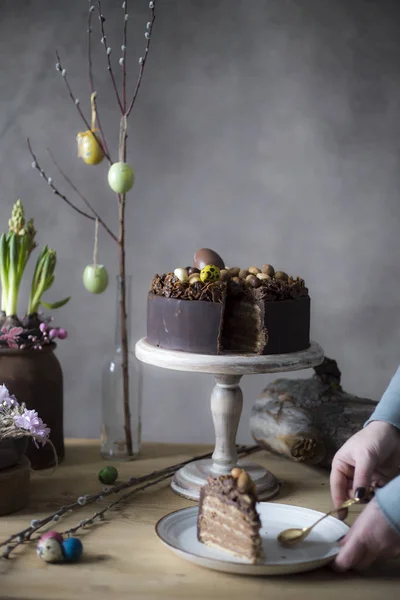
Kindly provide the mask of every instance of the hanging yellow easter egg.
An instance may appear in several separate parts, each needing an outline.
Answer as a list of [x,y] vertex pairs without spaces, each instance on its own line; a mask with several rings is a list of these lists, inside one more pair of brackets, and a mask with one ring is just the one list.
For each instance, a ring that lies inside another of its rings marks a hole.
[[80,156],[86,164],[92,165],[96,165],[100,163],[104,158],[104,154],[101,142],[97,135],[97,134],[89,130],[82,133],[78,133],[77,137],[78,149],[78,156]]

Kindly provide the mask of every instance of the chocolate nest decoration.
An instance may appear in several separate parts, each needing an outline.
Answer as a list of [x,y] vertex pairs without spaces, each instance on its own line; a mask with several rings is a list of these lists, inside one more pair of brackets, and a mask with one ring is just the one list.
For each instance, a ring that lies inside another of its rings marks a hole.
[[255,288],[247,280],[230,279],[227,281],[220,281],[205,283],[198,281],[191,284],[187,282],[182,282],[173,272],[161,275],[156,274],[152,280],[151,291],[156,295],[170,298],[186,300],[198,300],[223,303],[228,288],[229,294],[250,294],[257,299],[271,301],[279,301],[307,296],[308,290],[304,281],[300,277],[295,278],[289,277],[287,281],[272,278],[267,280],[261,280],[259,287]]

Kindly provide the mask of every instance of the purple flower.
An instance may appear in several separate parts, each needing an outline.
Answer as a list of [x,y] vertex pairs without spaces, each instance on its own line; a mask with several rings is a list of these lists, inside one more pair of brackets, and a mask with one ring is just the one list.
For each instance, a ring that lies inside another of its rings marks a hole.
[[39,328],[42,333],[46,332],[47,328],[47,327],[46,323],[42,322],[41,324],[40,322]]
[[11,348],[18,348],[18,344],[17,339],[19,335],[23,332],[23,328],[21,327],[14,327],[12,328],[8,331],[6,327],[3,327],[1,330],[2,335],[1,335],[0,339],[4,339],[7,340],[8,346]]
[[5,407],[9,408],[12,406],[18,406],[18,403],[16,399],[13,395],[10,395],[8,388],[4,385],[0,385],[0,408]]
[[48,440],[50,430],[38,415],[38,414],[35,410],[31,410],[25,409],[21,415],[14,417],[14,422],[17,427],[27,430],[31,434],[34,439],[34,441],[38,440],[44,445]]
[[62,340],[67,338],[68,334],[66,330],[62,328],[59,328],[58,333],[58,338]]

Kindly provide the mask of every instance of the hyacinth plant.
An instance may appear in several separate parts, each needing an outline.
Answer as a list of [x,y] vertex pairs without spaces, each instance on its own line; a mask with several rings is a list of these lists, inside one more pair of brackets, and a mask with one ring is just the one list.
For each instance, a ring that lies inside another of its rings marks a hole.
[[48,303],[43,300],[43,296],[54,283],[57,258],[56,252],[46,245],[40,252],[37,259],[32,279],[26,315],[21,319],[17,316],[20,287],[30,256],[37,246],[35,238],[36,234],[33,218],[26,223],[23,203],[19,200],[14,204],[9,222],[9,231],[0,235],[0,270],[1,292],[0,335],[0,346],[6,346],[19,349],[30,348],[38,349],[51,342],[55,338],[64,339],[68,335],[64,329],[52,327],[52,317],[45,318],[38,312],[41,306],[47,309],[55,309],[61,307],[69,301],[69,297],[54,303]]
[[15,396],[11,395],[5,385],[0,385],[0,442],[6,439],[16,439],[24,437],[30,437],[38,448],[39,444],[44,445],[49,442],[49,438],[50,430],[38,415],[37,411],[27,409],[24,403],[19,404]]

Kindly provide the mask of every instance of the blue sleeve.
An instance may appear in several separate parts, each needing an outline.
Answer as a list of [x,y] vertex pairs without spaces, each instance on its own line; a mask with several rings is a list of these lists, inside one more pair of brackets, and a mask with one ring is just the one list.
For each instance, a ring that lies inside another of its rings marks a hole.
[[381,510],[392,526],[400,536],[400,474],[382,488],[376,491],[375,498]]
[[364,427],[372,421],[385,421],[400,429],[400,367],[399,367],[371,416],[365,424]]
[[[396,427],[400,430],[400,366],[393,377],[382,397],[371,416],[364,425],[364,427],[373,421],[384,421]],[[398,476],[376,492],[375,498],[380,508],[387,519],[394,529],[400,534],[400,476]]]

